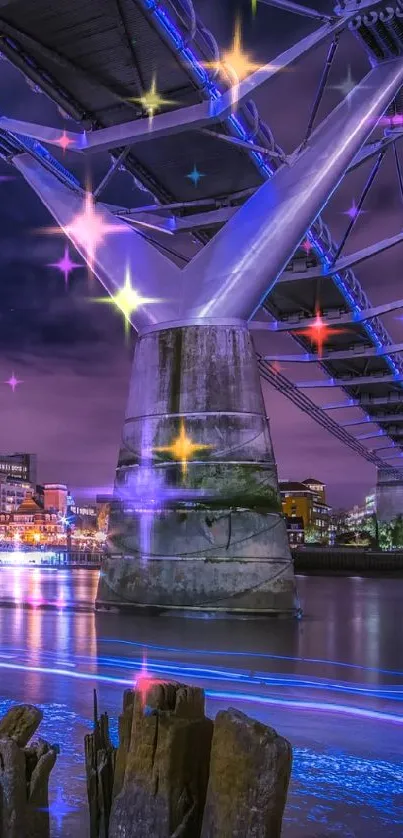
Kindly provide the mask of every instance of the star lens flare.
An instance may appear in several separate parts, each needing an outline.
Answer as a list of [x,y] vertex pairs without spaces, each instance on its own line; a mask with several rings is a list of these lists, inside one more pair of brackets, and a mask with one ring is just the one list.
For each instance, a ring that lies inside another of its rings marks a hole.
[[143,94],[143,96],[136,98],[130,98],[126,101],[134,102],[142,106],[151,121],[158,110],[167,105],[176,105],[177,103],[172,100],[166,99],[158,92],[157,87],[156,77],[154,77],[149,91]]
[[156,452],[168,453],[176,460],[180,462],[181,467],[182,479],[186,476],[188,468],[188,463],[196,452],[210,449],[214,446],[193,442],[191,438],[187,435],[184,421],[182,420],[181,422],[179,435],[173,441],[169,446],[160,446],[153,449]]
[[68,247],[66,245],[63,256],[58,262],[52,263],[48,263],[48,267],[56,268],[63,274],[66,288],[67,288],[69,282],[70,274],[73,270],[83,267],[83,265],[73,262],[71,259]]
[[130,320],[132,313],[139,308],[144,306],[161,302],[160,298],[143,297],[132,285],[132,280],[130,268],[128,265],[125,272],[125,280],[124,284],[115,295],[108,297],[96,298],[94,302],[113,304],[123,313],[125,321],[125,327],[127,333],[130,329]]
[[60,137],[56,140],[56,143],[63,151],[64,154],[68,148],[70,145],[74,144],[74,142],[66,133],[64,130]]
[[295,334],[299,334],[308,337],[311,342],[316,348],[319,359],[322,357],[324,345],[330,336],[341,334],[345,330],[338,328],[334,328],[330,327],[324,322],[319,308],[317,308],[314,322],[309,327],[299,330],[293,330]]
[[13,393],[15,392],[16,388],[19,384],[23,383],[22,380],[18,380],[15,376],[14,372],[12,372],[12,374],[8,380],[3,382],[6,384],[10,387]]
[[238,89],[241,81],[257,71],[261,71],[264,65],[253,60],[253,57],[243,49],[241,25],[239,18],[236,22],[233,41],[230,49],[223,53],[222,59],[214,62],[208,62],[204,64],[205,68],[216,70],[223,76],[231,81],[232,86],[232,98],[233,106],[235,106],[238,99]]
[[149,690],[152,686],[164,684],[165,682],[155,677],[148,671],[147,662],[147,654],[146,650],[143,650],[141,670],[135,681],[135,691],[139,694],[142,708],[147,714],[148,706],[147,708],[146,701]]
[[92,194],[88,191],[86,193],[81,211],[64,227],[52,228],[45,231],[51,234],[59,234],[64,233],[74,244],[85,259],[90,269],[93,270],[95,265],[97,249],[104,243],[107,236],[114,234],[131,232],[130,228],[127,224],[111,223],[107,221],[103,212],[97,208],[94,202]]

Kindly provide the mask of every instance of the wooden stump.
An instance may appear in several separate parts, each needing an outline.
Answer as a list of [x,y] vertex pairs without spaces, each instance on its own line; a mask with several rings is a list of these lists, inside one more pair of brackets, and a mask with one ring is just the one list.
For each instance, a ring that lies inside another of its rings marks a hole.
[[87,785],[90,819],[90,838],[108,838],[109,832],[109,821],[111,808],[115,766],[115,749],[110,742],[108,717],[106,713],[101,715],[98,721],[96,693],[94,691],[94,732],[85,737],[85,754]]
[[42,713],[36,708],[29,705],[14,706],[0,721],[0,838],[50,838],[48,791],[49,776],[56,760],[57,748],[49,746],[45,741],[40,739],[25,747],[42,720]]
[[[113,803],[110,824],[109,838],[199,838],[208,779],[208,771],[213,724],[204,714],[204,694],[202,690],[171,683],[150,685],[144,694],[134,692],[133,700],[126,695],[126,703],[121,721],[121,742],[117,759],[118,771],[115,784],[117,794]],[[129,740],[130,716],[132,720]]]
[[173,683],[158,683],[150,681],[141,690],[124,692],[123,711],[119,719],[119,747],[115,752],[109,741],[107,717],[96,720],[94,734],[86,738],[87,772],[91,819],[91,838],[280,838],[282,821],[291,769],[292,753],[290,744],[272,729],[233,709],[218,713],[214,725],[204,714],[204,690]]
[[282,821],[291,769],[292,751],[289,742],[278,735],[275,730],[251,719],[237,710],[231,709],[218,713],[214,724],[214,732],[211,752],[210,773],[202,830],[202,838],[280,838]]

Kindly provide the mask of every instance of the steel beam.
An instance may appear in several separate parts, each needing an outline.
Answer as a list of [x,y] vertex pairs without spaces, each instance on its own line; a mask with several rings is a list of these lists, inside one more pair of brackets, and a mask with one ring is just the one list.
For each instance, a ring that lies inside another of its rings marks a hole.
[[392,455],[382,455],[384,460],[390,460],[399,459],[403,457],[403,451],[399,452],[398,452]]
[[382,436],[391,436],[399,438],[403,436],[403,432],[396,429],[396,430],[389,428],[387,431],[383,429],[379,430],[379,431],[366,434],[358,434],[355,438],[360,440],[364,440],[377,437],[378,438]]
[[232,202],[248,198],[255,193],[257,187],[253,187],[218,198],[213,197],[200,199],[192,201],[174,202],[165,204],[157,203],[145,205],[139,207],[127,208],[120,206],[106,204],[107,207],[110,212],[121,217],[130,217],[142,212],[151,213],[149,212],[161,213],[162,210],[166,211],[168,210],[172,211],[177,210],[179,212],[200,207],[214,207],[215,209],[227,207]]
[[[343,176],[346,168],[372,131],[375,124],[403,84],[403,59],[399,58],[374,67],[351,93],[322,123],[313,133],[305,150],[294,158],[292,165],[280,167],[275,173],[239,210],[235,215],[199,253],[184,271],[192,278],[187,284],[190,293],[184,305],[197,317],[217,317],[226,316],[248,318],[255,313],[292,256],[298,244]],[[200,289],[196,297],[195,289]]]
[[371,416],[367,416],[362,419],[356,420],[352,420],[348,422],[342,424],[342,427],[350,427],[356,425],[373,423],[377,424],[386,423],[398,423],[403,422],[403,413],[399,414],[387,414]]
[[403,342],[385,346],[380,348],[374,347],[362,347],[358,345],[347,350],[344,350],[324,353],[319,357],[317,353],[273,355],[267,355],[263,357],[269,362],[290,363],[302,363],[331,362],[341,360],[350,360],[374,357],[380,357],[395,354],[403,351]]
[[403,129],[398,129],[392,134],[387,135],[378,141],[364,145],[355,156],[353,160],[346,170],[346,174],[347,174],[354,170],[363,163],[370,159],[374,156],[379,154],[383,150],[385,149],[403,135]]
[[[239,207],[223,207],[218,209],[181,217],[172,217],[170,218],[159,216],[155,213],[137,213],[129,215],[126,213],[115,213],[117,216],[134,225],[147,226],[158,231],[172,235],[181,232],[186,232],[213,226],[222,225],[234,215]],[[159,210],[164,210],[166,206],[161,206]]]
[[301,389],[338,387],[342,388],[347,387],[353,387],[366,385],[389,384],[397,384],[403,382],[403,374],[395,375],[378,375],[347,378],[333,378],[321,380],[321,379],[316,380],[296,382],[295,386]]
[[390,405],[403,404],[403,392],[400,393],[396,392],[389,396],[375,397],[368,398],[368,397],[352,399],[352,398],[342,402],[331,403],[327,405],[323,405],[322,409],[326,411],[336,409],[340,409],[356,407],[362,408],[380,405]]
[[[335,313],[332,317],[329,313],[321,318],[324,326],[332,326],[356,325],[388,312],[403,308],[403,299],[384,304],[365,309],[359,312],[351,312],[339,314]],[[271,322],[255,321],[249,322],[249,328],[253,331],[294,332],[299,332],[303,329],[307,329],[313,326],[315,322],[316,317],[310,317],[301,319],[294,321],[277,321]]]
[[335,19],[326,14],[323,14],[317,10],[294,2],[291,0],[257,0],[263,4],[279,8],[285,11],[289,11],[302,16],[318,20],[331,22]]
[[358,251],[336,260],[335,264],[330,268],[320,265],[300,272],[286,271],[279,277],[278,282],[282,283],[313,279],[330,276],[352,267],[403,242],[403,231],[394,236],[386,238],[372,245],[366,247]]
[[385,430],[381,429],[381,430],[374,431],[366,433],[356,435],[355,437],[357,440],[364,441],[368,439],[380,438],[388,434]]

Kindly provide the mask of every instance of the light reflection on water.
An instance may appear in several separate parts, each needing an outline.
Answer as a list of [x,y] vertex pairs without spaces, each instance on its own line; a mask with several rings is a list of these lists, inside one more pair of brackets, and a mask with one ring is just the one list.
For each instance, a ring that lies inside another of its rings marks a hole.
[[[14,701],[37,703],[45,712],[40,734],[62,749],[52,781],[53,798],[62,788],[67,816],[53,818],[53,838],[84,838],[86,826],[83,740],[91,725],[93,686],[98,688],[100,704],[110,715],[115,738],[124,682],[133,684],[146,646],[150,670],[204,686],[208,694],[207,709],[211,716],[227,705],[235,706],[271,725],[290,739],[294,748],[293,778],[284,823],[284,838],[330,838],[335,835],[353,838],[397,838],[403,834],[403,773],[402,769],[403,737],[403,647],[400,615],[403,580],[308,578],[298,580],[305,613],[302,621],[236,622],[192,621],[168,620],[96,614],[92,610],[98,575],[93,569],[0,568],[0,714]],[[366,714],[361,718],[350,715],[357,710]],[[337,712],[322,709],[333,703]],[[385,720],[388,715],[397,718],[393,724]],[[231,697],[220,700],[220,692]]]

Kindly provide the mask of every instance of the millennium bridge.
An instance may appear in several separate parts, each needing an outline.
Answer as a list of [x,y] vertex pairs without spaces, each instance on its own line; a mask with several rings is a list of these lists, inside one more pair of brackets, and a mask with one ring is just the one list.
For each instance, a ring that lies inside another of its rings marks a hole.
[[[346,0],[324,11],[287,0],[255,0],[250,7],[267,33],[267,55],[258,62],[245,42],[240,21],[234,21],[233,45],[226,53],[200,18],[193,0],[58,0],[4,0],[0,5],[0,53],[26,76],[34,95],[41,91],[55,104],[51,124],[36,124],[6,115],[0,118],[0,156],[24,178],[136,330],[138,335],[111,512],[108,556],[104,559],[97,606],[145,607],[160,612],[298,613],[292,563],[278,500],[277,472],[259,377],[270,384],[326,430],[378,469],[380,501],[398,508],[403,486],[399,461],[403,454],[403,346],[386,330],[403,299],[371,302],[364,289],[365,272],[375,259],[381,282],[385,272],[396,271],[402,230],[387,230],[388,237],[367,241],[355,233],[379,185],[398,202],[403,194],[402,164],[403,4]],[[292,75],[307,64],[317,75],[317,87],[299,127],[286,132],[302,109],[292,98]],[[348,177],[359,193],[336,240],[326,222]],[[104,176],[91,188],[74,174],[75,160],[91,160],[94,154],[104,161]],[[266,100],[265,114],[287,104],[284,149],[258,110]],[[124,202],[117,175],[125,170],[137,185],[134,206]],[[280,21],[289,40],[279,55],[269,34]],[[288,365],[314,371],[297,381],[286,375]],[[293,338],[295,352],[283,352],[284,336]],[[335,72],[346,81],[334,85]],[[336,395],[323,399],[324,387]]]

